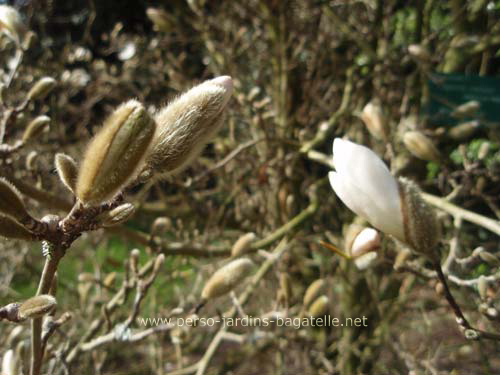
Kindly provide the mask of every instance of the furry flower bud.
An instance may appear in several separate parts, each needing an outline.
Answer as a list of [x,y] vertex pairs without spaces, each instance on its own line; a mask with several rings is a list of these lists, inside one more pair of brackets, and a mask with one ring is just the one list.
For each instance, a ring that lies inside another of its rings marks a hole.
[[26,143],[26,142],[30,141],[39,137],[49,124],[51,120],[48,116],[43,115],[37,117],[30,122],[26,128],[24,132],[22,137],[22,141]]
[[233,257],[237,257],[242,255],[246,253],[250,248],[251,244],[255,241],[256,237],[255,233],[251,232],[245,234],[238,238],[238,239],[234,244],[231,250],[231,256]]
[[52,90],[56,85],[56,80],[51,77],[43,77],[35,83],[35,84],[30,90],[27,95],[27,99],[31,101],[34,100],[41,100],[45,98]]
[[89,144],[81,165],[76,185],[76,196],[84,203],[97,205],[112,198],[124,188],[132,179],[136,177],[152,139],[155,129],[155,123],[141,104],[135,100],[131,100],[116,109],[114,113],[107,119],[103,127]]
[[316,300],[322,292],[323,291],[326,284],[324,279],[320,279],[316,280],[312,283],[310,285],[307,289],[304,295],[303,302],[303,308],[306,309],[310,306],[312,302]]
[[376,138],[380,140],[386,140],[388,136],[386,121],[383,116],[382,109],[380,105],[374,102],[370,102],[365,105],[361,114],[361,118],[365,124],[369,132]]
[[404,227],[404,241],[408,244],[417,252],[427,256],[432,259],[436,259],[437,255],[436,249],[440,236],[440,226],[434,211],[422,198],[419,188],[412,182],[403,178],[399,178],[399,189],[400,193]]
[[202,299],[205,301],[219,297],[229,292],[241,283],[250,273],[254,265],[252,261],[245,258],[232,261],[215,272],[206,283],[201,294]]
[[104,214],[102,219],[104,227],[108,227],[116,225],[123,223],[129,219],[135,212],[135,208],[133,204],[129,203],[125,203],[120,205],[112,210]]
[[50,312],[57,304],[56,300],[53,296],[49,295],[38,295],[27,300],[19,306],[19,316],[21,320],[38,318]]
[[27,31],[27,29],[22,20],[21,16],[18,11],[14,8],[10,6],[6,5],[0,5],[0,30],[6,33],[11,39],[15,41],[17,45],[21,45],[22,42]]
[[314,318],[317,318],[323,316],[328,313],[329,303],[329,299],[326,295],[322,295],[314,301],[311,305],[309,309],[309,315]]
[[55,157],[55,164],[58,175],[63,184],[72,192],[76,191],[75,190],[78,173],[78,168],[76,163],[73,158],[63,153],[58,153]]
[[157,113],[155,119],[158,125],[153,139],[151,151],[147,159],[147,169],[152,172],[163,174],[172,174],[185,168],[202,150],[204,146],[213,136],[221,125],[223,118],[223,111],[229,101],[233,87],[232,79],[228,76],[221,76],[196,86],[179,97]]
[[432,141],[426,136],[422,133],[417,131],[409,131],[404,134],[403,139],[404,144],[411,154],[420,159],[428,161],[432,161],[439,162],[441,157],[439,152]]

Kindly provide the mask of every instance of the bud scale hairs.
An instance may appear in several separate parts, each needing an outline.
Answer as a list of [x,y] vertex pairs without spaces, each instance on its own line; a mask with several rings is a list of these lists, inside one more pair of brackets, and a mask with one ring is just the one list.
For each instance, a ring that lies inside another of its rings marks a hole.
[[76,195],[84,204],[98,204],[110,199],[118,193],[135,177],[142,163],[153,136],[155,128],[155,123],[141,104],[135,100],[131,100],[116,109],[114,113],[107,119],[103,127],[89,144],[80,168],[76,188]]

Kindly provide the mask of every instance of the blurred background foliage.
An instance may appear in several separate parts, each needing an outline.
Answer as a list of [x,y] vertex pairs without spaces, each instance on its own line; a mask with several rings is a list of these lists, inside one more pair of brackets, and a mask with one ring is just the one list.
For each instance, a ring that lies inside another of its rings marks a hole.
[[[29,201],[40,217],[48,213],[60,213],[71,198],[54,174],[53,154],[64,151],[78,161],[86,143],[114,107],[134,96],[152,110],[198,82],[224,73],[234,78],[235,91],[224,128],[191,167],[175,178],[135,188],[130,200],[140,207],[124,231],[86,233],[67,254],[59,271],[58,310],[74,312],[74,319],[50,340],[54,353],[62,354],[77,342],[124,279],[123,265],[133,248],[140,248],[142,264],[157,250],[156,240],[167,248],[172,243],[208,250],[203,256],[167,256],[164,268],[148,295],[140,316],[165,317],[175,306],[195,306],[204,279],[222,264],[216,251],[227,252],[238,237],[249,231],[264,239],[308,207],[312,200],[320,200],[314,214],[286,233],[291,245],[259,285],[259,292],[244,309],[254,317],[277,308],[276,295],[281,275],[289,275],[292,293],[287,303],[291,315],[298,313],[305,289],[317,278],[326,279],[330,314],[335,317],[368,317],[369,327],[284,329],[273,328],[274,337],[264,342],[227,343],[220,347],[206,373],[215,374],[362,374],[410,373],[415,374],[500,374],[499,343],[464,340],[445,301],[435,292],[436,279],[393,267],[398,245],[386,240],[376,262],[362,272],[351,263],[317,244],[322,239],[345,249],[347,228],[355,218],[335,196],[325,179],[330,167],[316,161],[310,150],[330,156],[333,137],[345,137],[371,147],[390,164],[393,172],[413,179],[427,192],[449,199],[453,204],[498,221],[500,186],[499,124],[481,125],[466,134],[451,135],[452,126],[433,123],[426,117],[427,83],[433,72],[499,77],[500,73],[500,0],[390,0],[330,1],[266,0],[228,1],[180,0],[166,1],[27,0],[14,2],[35,36],[12,83],[3,93],[3,103],[20,104],[35,80],[46,75],[56,78],[58,85],[46,101],[32,103],[5,136],[14,138],[35,113],[51,116],[50,131],[3,162],[2,168],[20,180],[58,196],[59,206]],[[117,343],[78,355],[71,373],[167,374],[179,365],[171,335],[168,331],[133,345]],[[2,239],[0,257],[0,304],[34,295],[43,260],[39,247]],[[478,246],[499,257],[498,234],[441,212],[444,227],[443,256],[455,245],[460,257],[468,257]],[[181,335],[182,365],[187,366],[201,358],[216,328],[196,328]],[[489,307],[498,308],[498,263],[479,261],[450,270],[463,280],[496,274],[488,290]],[[498,329],[498,317],[487,320],[477,307],[484,301],[476,288],[454,285],[454,291],[472,321]],[[431,139],[441,154],[439,162],[418,159],[405,148],[403,134],[416,129]],[[380,105],[391,137],[387,143],[372,136],[359,116],[370,100]],[[9,40],[1,39],[2,76],[8,74],[15,48]],[[172,223],[158,238],[147,239],[154,219],[165,215]],[[228,296],[216,306],[209,304],[203,314],[210,316],[231,306]],[[113,314],[113,320],[126,316],[130,302]],[[31,168],[23,168],[31,151],[38,152]],[[0,337],[7,337],[13,327],[1,323]],[[160,9],[156,25],[146,11]],[[409,53],[409,45],[419,46],[421,54]],[[425,267],[423,260],[413,257],[416,267]],[[224,158],[241,146],[238,153],[224,163]],[[83,281],[82,274],[92,274],[93,282]],[[277,242],[266,243],[269,252]],[[244,334],[249,330],[241,327],[235,331]]]

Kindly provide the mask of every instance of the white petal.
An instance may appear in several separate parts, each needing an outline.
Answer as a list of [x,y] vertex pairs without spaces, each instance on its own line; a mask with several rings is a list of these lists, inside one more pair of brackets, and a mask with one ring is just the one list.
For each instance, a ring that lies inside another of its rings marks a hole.
[[375,251],[380,245],[381,239],[380,241],[380,236],[378,232],[372,228],[364,228],[356,237],[352,245],[351,252],[351,256],[356,257],[360,256],[370,251]]
[[331,171],[328,175],[330,183],[333,189],[337,195],[348,208],[358,215],[368,220],[368,215],[365,209],[367,205],[368,201],[365,201],[365,195],[358,189],[354,186],[350,185],[347,179],[345,179],[338,173]]
[[344,181],[343,185],[356,186],[364,195],[363,204],[369,200],[368,207],[364,207],[362,210],[368,214],[365,218],[375,227],[380,230],[393,235],[399,238],[403,238],[403,225],[399,191],[397,183],[382,160],[371,150],[355,143],[337,138],[334,140],[333,149],[334,153],[333,158],[335,167],[338,173],[342,176],[342,180],[348,180],[348,182]]

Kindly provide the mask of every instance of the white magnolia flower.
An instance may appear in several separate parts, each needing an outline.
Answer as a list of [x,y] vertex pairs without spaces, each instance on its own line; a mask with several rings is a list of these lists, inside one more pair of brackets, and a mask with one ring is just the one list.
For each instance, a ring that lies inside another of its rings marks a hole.
[[437,257],[436,247],[440,236],[439,224],[434,212],[421,196],[420,191],[416,185],[407,180],[402,178],[397,181],[390,173],[383,161],[371,150],[355,143],[337,138],[333,145],[333,163],[336,170],[329,173],[329,179],[332,187],[341,200],[354,212],[368,221],[372,226],[385,233],[389,234],[406,243],[414,250],[431,258]]
[[336,138],[333,144],[333,162],[336,170],[329,173],[330,184],[337,195],[351,210],[368,221],[371,225],[383,232],[390,234],[401,240],[405,239],[400,195],[398,184],[384,163],[374,152],[367,148],[349,141]]

